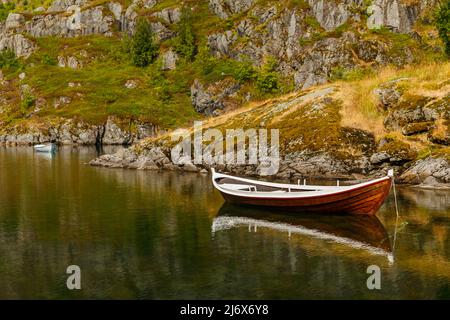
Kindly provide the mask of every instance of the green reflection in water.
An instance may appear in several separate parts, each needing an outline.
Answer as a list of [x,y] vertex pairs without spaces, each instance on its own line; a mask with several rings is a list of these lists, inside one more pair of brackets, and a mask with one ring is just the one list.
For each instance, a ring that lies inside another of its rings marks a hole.
[[[95,168],[85,164],[96,155],[95,149],[63,147],[54,157],[33,153],[32,148],[0,148],[0,298],[54,298],[61,299],[84,298],[173,299],[265,298],[302,299],[314,298],[337,299],[342,298],[387,299],[406,298],[419,299],[450,298],[450,192],[403,188],[399,190],[401,217],[397,225],[395,248],[393,242],[396,221],[393,199],[389,198],[378,214],[379,221],[340,217],[322,217],[316,220],[308,216],[276,215],[265,211],[224,206],[222,198],[212,187],[208,176],[198,175]],[[80,265],[82,272],[82,291],[66,290],[66,267],[71,264]],[[382,268],[382,291],[369,291],[366,287],[366,268],[374,263]],[[392,254],[395,258],[393,263],[376,249]],[[222,222],[222,228],[217,228],[217,221]]]

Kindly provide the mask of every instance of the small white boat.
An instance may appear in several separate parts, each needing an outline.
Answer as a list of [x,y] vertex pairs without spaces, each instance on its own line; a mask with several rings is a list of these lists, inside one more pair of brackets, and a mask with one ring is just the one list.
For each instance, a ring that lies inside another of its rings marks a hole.
[[39,144],[34,146],[34,150],[37,152],[41,152],[50,153],[55,151],[56,149],[56,148],[54,144]]

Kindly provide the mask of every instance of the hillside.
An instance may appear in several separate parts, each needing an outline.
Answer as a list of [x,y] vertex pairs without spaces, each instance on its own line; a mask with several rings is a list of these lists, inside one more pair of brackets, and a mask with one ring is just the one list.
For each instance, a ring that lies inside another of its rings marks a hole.
[[[14,1],[15,6],[5,4],[0,14],[0,45],[4,50],[1,54],[0,142],[10,145],[50,141],[81,144],[131,144],[143,140],[135,149],[140,152],[161,142],[160,135],[177,128],[191,126],[193,120],[203,120],[222,129],[235,127],[258,127],[264,114],[270,115],[265,122],[267,128],[279,128],[283,156],[305,168],[294,168],[287,162],[279,176],[285,178],[312,175],[318,172],[326,175],[376,174],[392,164],[404,172],[419,159],[447,159],[449,152],[448,105],[450,69],[433,22],[433,13],[439,1],[391,0],[288,0],[278,1],[256,0],[209,0],[195,1],[151,0],[119,1],[57,0],[51,3],[47,1]],[[158,50],[156,59],[146,67],[133,66],[128,47],[141,17],[150,23]],[[437,174],[437,182],[449,182]],[[447,166],[439,162],[437,172]],[[278,108],[282,100],[287,107]],[[318,103],[321,107],[308,110]],[[278,114],[271,109],[284,110]]]

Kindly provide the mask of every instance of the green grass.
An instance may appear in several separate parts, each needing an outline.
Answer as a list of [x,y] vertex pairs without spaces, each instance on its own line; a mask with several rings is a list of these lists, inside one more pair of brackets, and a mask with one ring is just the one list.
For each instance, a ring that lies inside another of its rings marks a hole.
[[[187,94],[189,87],[189,83],[181,79],[189,79],[186,75],[186,71],[182,69],[165,74],[162,78],[167,78],[167,88],[170,99],[161,99],[160,89],[153,79],[161,76],[156,63],[146,68],[135,67],[130,64],[128,56],[120,50],[121,44],[120,39],[95,36],[67,39],[47,38],[37,39],[40,50],[31,56],[25,71],[28,75],[25,81],[35,90],[38,95],[47,101],[47,107],[41,111],[41,116],[52,116],[77,117],[92,122],[104,121],[107,116],[114,115],[124,118],[135,118],[154,123],[166,128],[181,125],[196,117]],[[80,69],[62,68],[45,62],[56,60],[60,51],[65,57],[74,56],[85,65]],[[52,104],[60,95],[70,97],[73,101],[68,105],[55,109]],[[138,87],[134,89],[129,89],[124,86],[128,79],[138,83]],[[82,85],[69,87],[70,82]]]

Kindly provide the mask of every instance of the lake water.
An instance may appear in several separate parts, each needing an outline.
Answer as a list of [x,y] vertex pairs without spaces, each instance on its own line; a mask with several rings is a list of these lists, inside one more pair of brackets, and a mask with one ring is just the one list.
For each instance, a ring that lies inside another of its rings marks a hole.
[[[450,299],[450,191],[421,190],[403,187],[398,190],[400,217],[397,221],[392,195],[383,206],[375,219],[352,217],[319,217],[279,214],[224,205],[220,194],[213,189],[208,175],[148,172],[90,167],[86,163],[97,155],[95,148],[80,148],[64,147],[54,156],[33,153],[32,148],[0,148],[0,298],[89,299],[102,298],[149,299],[360,299]],[[66,267],[77,264],[81,269],[81,290],[68,291]],[[368,277],[367,268],[372,265],[380,266],[381,274],[381,290],[368,290],[366,283]]]

